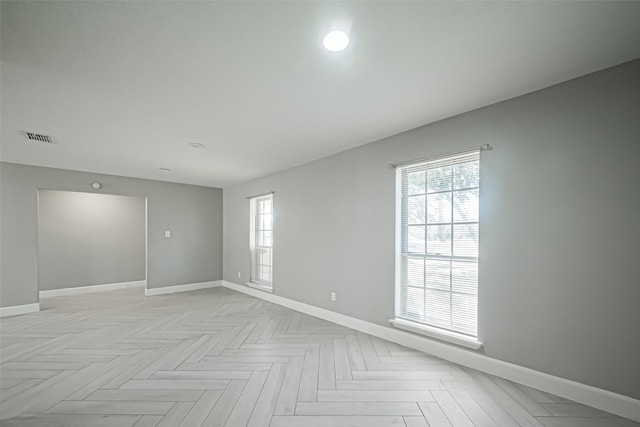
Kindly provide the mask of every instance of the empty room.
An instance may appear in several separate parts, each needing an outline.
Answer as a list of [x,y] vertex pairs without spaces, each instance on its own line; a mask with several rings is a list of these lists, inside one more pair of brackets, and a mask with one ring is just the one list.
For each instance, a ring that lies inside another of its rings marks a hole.
[[2,1],[0,14],[0,426],[313,427],[623,427],[640,425],[640,1]]

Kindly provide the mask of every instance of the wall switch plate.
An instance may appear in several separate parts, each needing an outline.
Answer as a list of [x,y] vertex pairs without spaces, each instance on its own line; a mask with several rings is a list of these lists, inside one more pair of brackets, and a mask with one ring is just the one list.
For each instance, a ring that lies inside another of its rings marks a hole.
[[171,231],[167,230],[164,232],[164,236],[167,238],[171,237]]
[[238,274],[238,278],[241,278],[241,273],[239,270]]
[[336,301],[336,294],[335,292],[331,292],[331,301]]

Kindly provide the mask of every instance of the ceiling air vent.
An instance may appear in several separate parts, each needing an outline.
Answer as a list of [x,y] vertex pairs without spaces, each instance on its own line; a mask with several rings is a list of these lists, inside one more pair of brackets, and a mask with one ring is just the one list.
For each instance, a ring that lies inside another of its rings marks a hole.
[[27,139],[31,141],[37,142],[41,142],[51,144],[55,144],[55,142],[52,136],[40,134],[24,131],[24,133]]

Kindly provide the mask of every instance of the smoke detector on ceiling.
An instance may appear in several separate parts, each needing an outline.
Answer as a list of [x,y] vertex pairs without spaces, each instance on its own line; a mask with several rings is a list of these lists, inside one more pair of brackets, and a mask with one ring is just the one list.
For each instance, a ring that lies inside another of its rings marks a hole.
[[52,136],[41,134],[25,131],[23,131],[24,134],[26,138],[30,141],[37,142],[41,142],[50,144],[54,144],[56,143]]

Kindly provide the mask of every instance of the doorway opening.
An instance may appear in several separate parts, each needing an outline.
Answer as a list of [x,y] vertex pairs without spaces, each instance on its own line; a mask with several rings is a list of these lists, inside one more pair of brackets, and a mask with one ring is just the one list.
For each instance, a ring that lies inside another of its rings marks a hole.
[[138,197],[40,189],[38,193],[38,279],[39,297],[45,297],[132,287],[146,288],[147,274],[147,198]]

